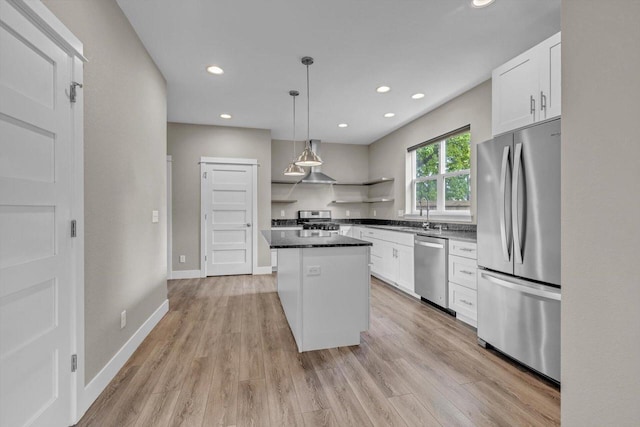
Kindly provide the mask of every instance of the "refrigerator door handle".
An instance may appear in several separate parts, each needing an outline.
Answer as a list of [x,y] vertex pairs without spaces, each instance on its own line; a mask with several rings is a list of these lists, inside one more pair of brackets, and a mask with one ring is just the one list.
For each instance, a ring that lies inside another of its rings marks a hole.
[[513,235],[515,258],[515,262],[519,264],[523,264],[522,248],[521,246],[519,224],[519,217],[520,217],[518,208],[519,204],[518,202],[520,181],[520,172],[522,160],[522,143],[518,143],[515,147],[513,178],[512,191],[512,221]]
[[503,256],[506,262],[511,261],[511,253],[510,255],[507,233],[506,216],[505,212],[506,206],[506,188],[507,182],[506,178],[510,151],[510,146],[505,146],[503,151],[500,180],[501,196],[501,202],[499,220],[500,224],[501,244]]
[[522,293],[527,294],[538,296],[543,298],[561,301],[561,295],[560,293],[548,291],[534,287],[519,284],[510,282],[493,276],[486,273],[481,273],[481,277],[497,285],[514,290]]

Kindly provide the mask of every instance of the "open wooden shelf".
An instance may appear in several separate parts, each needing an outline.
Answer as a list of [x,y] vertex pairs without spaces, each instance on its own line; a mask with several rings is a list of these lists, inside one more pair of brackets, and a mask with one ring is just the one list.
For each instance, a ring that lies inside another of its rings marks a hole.
[[274,203],[293,203],[297,202],[297,200],[287,199],[272,199],[271,202]]
[[[336,182],[331,185],[355,186],[368,186],[387,182],[391,182],[395,180],[394,178],[382,177],[363,182]],[[272,180],[271,183],[274,184],[297,184],[302,182],[300,180],[296,181],[282,180]]]
[[337,204],[350,204],[369,203],[390,202],[394,201],[394,199],[392,198],[387,198],[378,197],[374,198],[369,198],[362,200],[335,200],[330,203]]
[[347,182],[337,182],[333,185],[340,185],[361,186],[366,186],[373,185],[386,182],[391,182],[395,180],[394,178],[380,177],[382,178],[378,178],[363,182],[355,182],[351,183]]

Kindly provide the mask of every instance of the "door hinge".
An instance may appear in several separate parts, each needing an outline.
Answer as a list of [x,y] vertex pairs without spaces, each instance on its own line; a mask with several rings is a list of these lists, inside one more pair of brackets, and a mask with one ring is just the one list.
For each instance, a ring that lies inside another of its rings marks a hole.
[[205,255],[205,261],[207,261],[207,255]]
[[77,236],[77,221],[75,220],[71,220],[71,237],[74,238]]
[[71,357],[71,372],[76,372],[77,370],[77,354],[73,354]]
[[82,88],[83,88],[83,84],[76,82],[71,82],[69,91],[68,95],[71,103],[75,103],[76,102],[77,94],[77,87]]
[[203,178],[206,179],[207,179],[207,172],[204,172],[203,174]]

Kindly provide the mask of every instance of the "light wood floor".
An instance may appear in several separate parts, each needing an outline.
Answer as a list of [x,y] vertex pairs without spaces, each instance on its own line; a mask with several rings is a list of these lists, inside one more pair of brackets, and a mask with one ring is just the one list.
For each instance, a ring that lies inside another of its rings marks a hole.
[[362,334],[362,345],[298,354],[275,290],[275,276],[233,276],[229,277],[169,281],[170,310],[78,424],[84,426],[282,426],[295,425],[318,426],[368,426],[373,425],[414,426],[559,425],[560,395],[558,390],[491,351],[484,350],[477,345],[474,331],[454,318],[400,293],[372,278],[371,319],[370,331]]

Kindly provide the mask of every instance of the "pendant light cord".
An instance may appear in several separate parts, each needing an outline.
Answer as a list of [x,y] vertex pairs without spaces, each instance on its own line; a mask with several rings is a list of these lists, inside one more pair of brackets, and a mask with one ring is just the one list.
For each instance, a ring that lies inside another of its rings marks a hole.
[[309,98],[310,100],[309,91],[309,65],[306,65],[307,81],[307,133],[307,142],[310,147],[310,105]]
[[295,127],[296,121],[296,117],[295,100],[296,96],[292,96],[293,100],[293,138],[292,136],[293,144],[293,159],[295,162],[296,156],[296,152],[295,148],[296,144],[295,137],[295,131],[296,131]]

